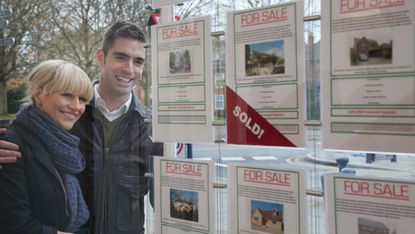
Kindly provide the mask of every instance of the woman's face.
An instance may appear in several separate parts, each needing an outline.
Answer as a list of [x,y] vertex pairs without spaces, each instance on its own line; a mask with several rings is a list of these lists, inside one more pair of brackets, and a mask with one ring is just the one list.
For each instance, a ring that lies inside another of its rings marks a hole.
[[73,127],[74,123],[78,120],[85,110],[86,100],[85,98],[69,93],[58,93],[56,92],[48,95],[44,94],[39,94],[36,99],[36,103],[37,107],[47,113],[51,119],[64,129],[69,130]]

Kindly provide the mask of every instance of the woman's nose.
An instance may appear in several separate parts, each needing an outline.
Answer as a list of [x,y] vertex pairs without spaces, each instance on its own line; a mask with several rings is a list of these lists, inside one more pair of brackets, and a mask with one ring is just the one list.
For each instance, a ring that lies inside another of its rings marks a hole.
[[79,110],[81,107],[82,106],[81,101],[79,97],[76,96],[72,98],[70,103],[69,106],[74,109],[77,110]]

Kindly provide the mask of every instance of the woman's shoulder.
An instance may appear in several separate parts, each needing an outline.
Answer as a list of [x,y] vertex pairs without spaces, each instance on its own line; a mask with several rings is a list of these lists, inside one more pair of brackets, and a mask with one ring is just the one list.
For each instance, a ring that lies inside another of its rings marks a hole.
[[25,130],[19,127],[15,124],[12,124],[5,129],[7,129],[5,133],[4,134],[0,134],[0,140],[1,140],[13,143],[19,145],[19,149],[20,148],[24,147],[27,142],[28,142],[26,138],[27,138],[27,132],[25,132]]
[[27,159],[31,158],[34,153],[38,151],[38,149],[42,147],[41,143],[40,143],[38,138],[32,136],[34,135],[26,129],[25,128],[21,128],[21,126],[16,126],[15,124],[11,124],[13,125],[8,126],[6,131],[4,134],[0,134],[0,140],[9,142],[18,145],[18,147],[22,157],[20,158],[23,160],[17,160],[17,162],[27,161]]
[[[8,164],[4,164],[2,165],[3,167],[1,171],[1,175],[0,176],[2,177],[7,174],[12,173],[16,173],[16,170],[21,171],[23,167],[24,163],[23,162],[24,158],[26,158],[26,153],[28,148],[25,139],[24,141],[13,126],[8,126],[6,132],[2,134],[0,134],[0,140],[4,141],[18,145],[18,147],[22,157],[17,160],[16,162]],[[4,181],[0,182],[0,183],[4,183],[2,182]]]
[[5,128],[7,129],[6,132],[4,134],[0,134],[0,140],[7,141],[11,142],[16,143],[16,141],[20,141],[19,136],[17,132],[18,130],[14,127],[16,126],[11,125]]

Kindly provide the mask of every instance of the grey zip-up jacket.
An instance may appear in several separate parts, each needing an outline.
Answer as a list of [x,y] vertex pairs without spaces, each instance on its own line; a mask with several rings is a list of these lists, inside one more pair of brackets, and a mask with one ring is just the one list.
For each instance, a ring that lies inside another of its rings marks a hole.
[[163,145],[159,143],[153,143],[151,136],[151,122],[144,119],[151,119],[151,111],[143,105],[133,93],[132,101],[129,109],[116,129],[109,145],[105,146],[103,127],[96,114],[96,109],[94,105],[94,98],[86,108],[85,112],[71,131],[80,138],[80,148],[86,159],[86,169],[79,179],[84,196],[91,211],[91,218],[88,224],[94,234],[133,234],[144,233],[144,197],[152,186],[152,179],[144,175],[148,172],[152,172],[152,155],[163,155]]

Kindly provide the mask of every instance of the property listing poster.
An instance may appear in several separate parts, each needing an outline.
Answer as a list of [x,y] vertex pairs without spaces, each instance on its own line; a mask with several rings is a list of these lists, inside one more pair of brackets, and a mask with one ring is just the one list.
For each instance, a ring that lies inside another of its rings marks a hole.
[[322,48],[321,65],[323,140],[324,148],[390,152],[415,153],[415,148],[413,144],[415,137],[415,19],[415,0],[390,0],[386,1],[374,0],[338,0],[332,1],[324,0],[322,6],[322,36],[321,42]]
[[153,114],[153,133],[156,140],[162,142],[213,142],[213,136],[212,124],[213,118],[213,96],[211,58],[210,17],[204,17],[191,20],[153,26],[152,31],[153,36],[151,49],[152,55],[152,72],[153,96],[152,100]]
[[327,225],[327,233],[338,234],[388,233],[391,234],[413,234],[415,229],[415,181],[404,181],[385,179],[381,179],[377,177],[372,178],[352,176],[344,176],[344,174],[325,174],[325,180],[326,188],[325,192]]
[[229,189],[230,233],[251,234],[263,234],[267,233],[290,234],[302,234],[306,233],[307,223],[305,219],[306,209],[305,197],[304,173],[302,170],[284,169],[279,169],[267,167],[247,167],[246,164],[229,164]]
[[[304,41],[303,34],[303,1],[296,1],[290,3],[255,9],[227,13],[227,83],[226,97],[227,111],[228,143],[296,147],[303,147],[305,143],[304,113],[305,105],[304,95],[305,91],[305,84],[303,74],[304,65],[303,54]],[[265,119],[264,123],[259,119]]]
[[155,233],[160,234],[205,233],[215,233],[214,204],[213,184],[214,178],[214,165],[212,161],[180,160],[172,159],[168,159],[161,157],[155,157],[154,165],[155,179],[154,192],[155,190]]

